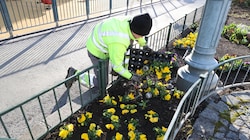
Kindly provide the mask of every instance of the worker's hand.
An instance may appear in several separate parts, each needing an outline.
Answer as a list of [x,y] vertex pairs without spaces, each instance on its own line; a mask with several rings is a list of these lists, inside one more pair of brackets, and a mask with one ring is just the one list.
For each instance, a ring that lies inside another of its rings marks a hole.
[[136,74],[133,74],[130,80],[134,82],[140,82],[140,76]]

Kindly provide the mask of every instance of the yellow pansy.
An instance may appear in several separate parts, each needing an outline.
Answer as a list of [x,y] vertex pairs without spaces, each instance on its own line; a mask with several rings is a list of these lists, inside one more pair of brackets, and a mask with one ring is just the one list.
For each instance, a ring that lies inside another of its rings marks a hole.
[[157,136],[156,140],[163,140],[164,136]]
[[112,115],[111,118],[111,120],[115,122],[119,122],[119,116],[116,115]]
[[59,133],[59,135],[62,139],[66,139],[69,133],[69,131],[64,129],[61,129]]
[[129,93],[128,96],[131,100],[135,99],[135,97],[133,93]]
[[153,92],[155,96],[159,95],[159,91],[156,87]]
[[134,109],[130,110],[130,113],[133,114],[137,112],[137,109]]
[[127,106],[124,104],[120,104],[120,108],[123,109]]
[[162,72],[157,70],[155,71],[156,73],[157,79],[162,79]]
[[161,73],[170,73],[171,72],[169,68],[170,67],[165,66],[161,71],[163,72]]
[[165,78],[166,83],[167,82],[171,79],[171,75],[169,74],[167,74]]
[[122,102],[123,98],[122,96],[118,95],[119,102]]
[[151,87],[149,87],[143,91],[146,92],[146,93],[151,91]]
[[157,114],[156,113],[156,112],[152,110],[146,112],[151,115]]
[[136,135],[134,131],[130,131],[129,130],[128,135],[130,139],[128,140],[135,140]]
[[173,95],[176,99],[180,99],[180,93],[176,92],[175,91]]
[[115,105],[117,105],[117,102],[114,100],[112,100],[112,104]]
[[91,123],[89,127],[90,130],[94,130],[96,128],[96,124],[95,123]]
[[130,110],[124,109],[123,111],[122,109],[122,113],[123,115],[128,113],[129,111]]
[[85,115],[83,114],[81,114],[81,117],[77,119],[78,123],[83,123],[86,119]]
[[142,75],[143,74],[143,70],[141,69],[137,69],[136,72],[137,75]]
[[96,130],[96,135],[99,137],[101,137],[101,134],[103,134],[103,131],[101,129],[97,129],[99,130]]
[[66,126],[68,131],[73,132],[74,130],[74,125],[73,124],[69,124]]
[[81,139],[84,140],[89,140],[88,134],[86,133],[82,133],[81,135]]
[[86,112],[86,116],[89,118],[92,118],[92,114],[94,114],[90,112]]
[[135,130],[135,126],[131,123],[129,123],[128,126],[128,131],[134,131]]
[[105,127],[110,130],[113,130],[114,129],[114,125],[112,124],[106,124]]
[[168,101],[171,99],[171,95],[169,94],[168,94],[164,96],[164,99]]
[[158,117],[152,117],[148,120],[153,123],[154,123],[158,122]]
[[140,140],[147,140],[146,135],[144,134],[140,134],[139,136]]
[[118,132],[116,132],[115,140],[122,140],[123,139],[123,135]]
[[165,132],[167,131],[167,128],[163,126],[162,127],[162,131]]
[[110,113],[113,114],[117,111],[113,108],[111,108],[106,111]]

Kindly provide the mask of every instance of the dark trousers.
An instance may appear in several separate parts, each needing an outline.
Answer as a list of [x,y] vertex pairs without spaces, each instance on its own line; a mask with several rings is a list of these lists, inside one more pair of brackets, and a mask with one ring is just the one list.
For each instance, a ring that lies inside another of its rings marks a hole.
[[[98,77],[100,77],[98,68],[94,68],[94,72],[95,76],[93,80],[94,86],[94,87],[99,88]],[[93,55],[88,51],[88,55],[93,65],[98,65],[100,59],[101,61],[101,59],[96,57]],[[109,67],[109,61],[107,60],[106,64],[105,62],[106,66],[105,64],[106,71],[106,75],[107,79],[106,80],[106,87],[108,83],[108,79]]]

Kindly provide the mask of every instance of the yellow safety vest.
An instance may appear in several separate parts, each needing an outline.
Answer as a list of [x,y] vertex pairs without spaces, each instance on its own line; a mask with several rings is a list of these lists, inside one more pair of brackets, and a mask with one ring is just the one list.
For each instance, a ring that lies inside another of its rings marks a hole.
[[130,79],[132,75],[130,71],[124,67],[123,62],[124,64],[124,55],[126,52],[128,48],[131,43],[131,40],[135,40],[134,36],[132,34],[130,29],[129,22],[130,18],[128,17],[119,17],[115,18],[110,18],[96,25],[93,30],[91,35],[89,37],[86,45],[89,52],[98,58],[103,59],[108,59],[109,57],[113,70],[118,73],[125,78]]

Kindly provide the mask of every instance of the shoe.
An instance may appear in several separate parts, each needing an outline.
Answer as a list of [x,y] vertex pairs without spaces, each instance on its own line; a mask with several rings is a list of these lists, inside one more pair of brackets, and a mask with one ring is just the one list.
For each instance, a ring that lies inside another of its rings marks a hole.
[[[74,75],[75,75],[75,74],[77,70],[72,67],[69,67],[67,73],[67,75],[65,79],[66,79]],[[70,88],[72,86],[73,82],[74,82],[78,79],[75,77],[74,77],[70,79],[66,81],[65,80],[65,84],[66,88]]]
[[86,72],[84,73],[79,76],[79,80],[82,85],[88,88],[90,88],[94,87],[94,85],[93,80],[95,76],[93,75],[95,74],[88,74],[88,72]]

